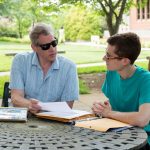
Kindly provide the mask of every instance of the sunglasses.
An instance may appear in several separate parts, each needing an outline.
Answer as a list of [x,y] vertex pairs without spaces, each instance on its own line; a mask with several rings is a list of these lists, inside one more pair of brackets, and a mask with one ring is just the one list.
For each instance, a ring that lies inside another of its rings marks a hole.
[[52,42],[44,44],[39,45],[39,48],[40,46],[43,51],[48,50],[51,46],[52,45],[54,47],[56,47],[58,43],[58,40],[56,39],[52,41]]

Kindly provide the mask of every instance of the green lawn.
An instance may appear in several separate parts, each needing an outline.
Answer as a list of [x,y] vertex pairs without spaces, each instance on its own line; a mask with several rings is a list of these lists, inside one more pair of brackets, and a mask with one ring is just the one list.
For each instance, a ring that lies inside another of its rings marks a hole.
[[24,43],[20,43],[6,42],[0,42],[0,51],[1,53],[6,52],[12,50],[18,50],[16,51],[25,50],[30,50],[31,48],[30,49],[30,44],[25,43],[24,45]]
[[2,98],[3,93],[4,83],[7,81],[9,81],[9,76],[0,76],[0,98]]
[[0,54],[0,72],[4,71],[2,72],[7,71],[11,70],[10,69],[10,68],[12,61],[13,57],[11,56],[5,56],[4,54]]
[[[90,93],[90,92],[89,88],[88,88],[83,80],[79,80],[79,90],[80,94],[86,94]],[[2,98],[3,94],[4,83],[7,81],[9,81],[9,76],[0,76],[0,98]]]

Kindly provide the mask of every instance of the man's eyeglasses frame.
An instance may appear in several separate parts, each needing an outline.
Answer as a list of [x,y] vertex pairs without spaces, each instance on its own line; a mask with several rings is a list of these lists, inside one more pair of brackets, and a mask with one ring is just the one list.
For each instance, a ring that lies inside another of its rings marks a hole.
[[105,54],[104,58],[106,58],[108,60],[119,59],[123,59],[125,57],[119,57],[115,56],[117,57],[113,56],[115,57],[111,56],[107,56],[107,54]]

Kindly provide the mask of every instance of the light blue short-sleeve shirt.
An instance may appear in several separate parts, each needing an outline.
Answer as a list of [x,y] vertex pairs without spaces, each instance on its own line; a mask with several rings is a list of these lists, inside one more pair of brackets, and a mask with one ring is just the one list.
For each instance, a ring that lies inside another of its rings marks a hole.
[[39,100],[43,102],[52,102],[65,101],[69,101],[78,100],[79,96],[79,88],[77,72],[76,66],[73,62],[68,59],[61,56],[57,56],[55,60],[45,76],[44,75],[38,60],[37,54],[34,52],[26,52],[28,53],[17,54],[14,59],[13,62],[11,70],[10,83],[9,88],[12,89],[18,89],[23,90],[25,94],[25,98],[29,99],[34,98]]

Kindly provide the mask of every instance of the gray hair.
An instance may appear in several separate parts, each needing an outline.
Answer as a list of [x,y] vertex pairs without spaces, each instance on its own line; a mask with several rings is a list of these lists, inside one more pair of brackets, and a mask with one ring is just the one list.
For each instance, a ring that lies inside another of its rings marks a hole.
[[39,23],[35,25],[32,29],[29,35],[30,39],[32,43],[32,44],[37,45],[38,45],[38,40],[40,35],[53,35],[53,32],[51,26],[48,25],[44,23]]

